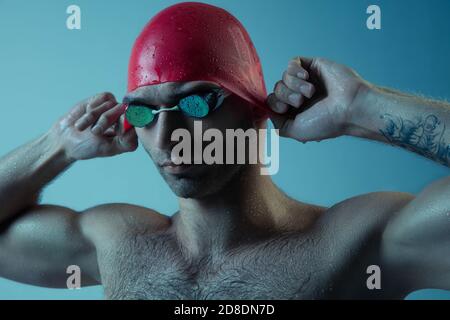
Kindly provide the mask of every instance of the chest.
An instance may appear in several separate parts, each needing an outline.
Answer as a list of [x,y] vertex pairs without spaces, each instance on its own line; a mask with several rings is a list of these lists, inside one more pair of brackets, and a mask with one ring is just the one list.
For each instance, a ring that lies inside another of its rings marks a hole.
[[103,284],[107,298],[112,299],[317,299],[326,297],[333,289],[333,279],[341,269],[336,262],[327,260],[316,240],[309,238],[301,238],[290,235],[281,236],[255,245],[244,247],[219,258],[207,257],[194,264],[184,260],[176,243],[170,235],[159,235],[153,236],[135,235],[122,240],[116,247],[99,256]]

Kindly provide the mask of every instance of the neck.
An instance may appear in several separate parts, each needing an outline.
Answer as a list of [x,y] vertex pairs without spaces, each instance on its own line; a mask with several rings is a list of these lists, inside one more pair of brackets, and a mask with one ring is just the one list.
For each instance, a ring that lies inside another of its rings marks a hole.
[[238,245],[272,234],[286,215],[289,200],[273,183],[269,176],[260,176],[258,166],[249,166],[217,194],[210,195],[200,199],[179,198],[180,212],[173,218],[179,240],[190,257],[200,257],[206,254],[211,255],[218,254]]

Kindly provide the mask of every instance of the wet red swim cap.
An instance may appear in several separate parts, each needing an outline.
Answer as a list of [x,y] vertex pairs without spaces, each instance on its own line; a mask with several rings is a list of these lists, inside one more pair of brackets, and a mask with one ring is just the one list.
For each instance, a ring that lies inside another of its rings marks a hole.
[[[260,61],[250,37],[240,22],[228,12],[223,9],[203,3],[187,2],[171,6],[163,10],[150,20],[138,37],[133,47],[129,65],[128,84],[128,92],[132,91],[139,87],[167,82],[201,81],[212,81],[246,100],[266,114],[268,110],[265,105],[265,100],[267,95]],[[132,127],[125,119],[125,129]]]

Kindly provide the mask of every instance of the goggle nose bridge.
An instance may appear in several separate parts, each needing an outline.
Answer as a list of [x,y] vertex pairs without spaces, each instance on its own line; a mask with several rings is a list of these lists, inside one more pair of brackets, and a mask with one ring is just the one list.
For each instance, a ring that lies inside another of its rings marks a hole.
[[176,106],[169,108],[161,108],[157,110],[152,110],[152,114],[155,115],[159,114],[160,112],[167,111],[175,111],[180,110],[179,106],[177,104]]

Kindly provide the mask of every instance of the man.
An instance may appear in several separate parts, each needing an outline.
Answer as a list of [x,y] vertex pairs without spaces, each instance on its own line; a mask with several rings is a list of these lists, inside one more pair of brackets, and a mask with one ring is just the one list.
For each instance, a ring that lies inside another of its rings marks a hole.
[[[146,27],[135,44],[130,64],[129,91],[122,105],[109,93],[99,94],[78,104],[64,116],[43,136],[11,152],[0,160],[0,217],[2,225],[0,236],[0,276],[39,286],[66,287],[68,265],[80,265],[83,286],[102,284],[108,299],[305,299],[338,298],[402,298],[413,290],[428,287],[450,289],[450,177],[434,182],[417,196],[400,192],[377,192],[356,196],[327,208],[290,199],[266,176],[260,174],[260,164],[176,164],[171,154],[175,144],[171,137],[176,128],[192,132],[196,118],[182,107],[185,101],[188,107],[208,105],[206,115],[200,119],[204,128],[213,128],[223,132],[227,129],[263,129],[268,115],[282,135],[302,142],[315,141],[347,135],[371,139],[405,148],[448,166],[450,162],[450,104],[431,101],[381,88],[366,82],[350,69],[324,59],[294,58],[267,100],[259,60],[248,36],[237,20],[222,9],[199,3],[183,3],[171,7],[158,14]],[[79,213],[64,207],[39,203],[39,195],[43,188],[76,161],[135,151],[139,140],[179,200],[179,211],[170,217],[140,206],[116,203],[99,205]],[[372,265],[380,266],[382,281],[381,290],[369,290],[366,269]]]

